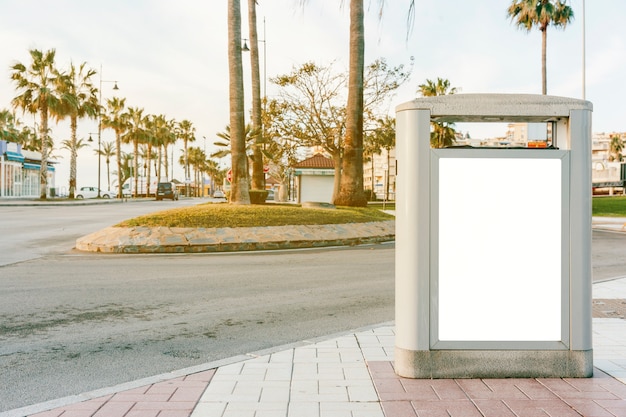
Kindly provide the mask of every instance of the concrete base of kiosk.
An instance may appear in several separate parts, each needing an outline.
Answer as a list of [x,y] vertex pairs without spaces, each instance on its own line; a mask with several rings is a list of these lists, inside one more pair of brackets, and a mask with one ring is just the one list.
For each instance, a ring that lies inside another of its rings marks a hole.
[[549,350],[545,351],[479,350],[447,350],[413,351],[395,347],[395,370],[398,375],[408,378],[553,378],[568,378],[591,377],[593,373],[593,357],[592,350],[584,351],[561,351]]

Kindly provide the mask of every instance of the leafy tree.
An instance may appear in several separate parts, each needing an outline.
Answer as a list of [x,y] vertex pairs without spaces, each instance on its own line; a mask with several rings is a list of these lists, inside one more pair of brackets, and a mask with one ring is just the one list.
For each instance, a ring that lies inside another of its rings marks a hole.
[[55,66],[55,49],[44,52],[33,48],[29,52],[31,59],[30,67],[18,62],[11,67],[11,79],[15,82],[18,95],[12,99],[13,108],[21,108],[23,112],[28,112],[32,114],[39,114],[40,119],[39,128],[39,135],[41,139],[40,198],[44,201],[47,197],[48,173],[48,159],[50,151],[48,120],[50,116],[59,118],[59,97],[56,88],[56,79],[60,75]]
[[118,184],[118,196],[122,196],[122,188],[125,180],[129,177],[125,175],[130,173],[130,168],[126,171],[123,170],[123,164],[129,165],[127,159],[122,160],[122,152],[121,147],[123,134],[128,130],[128,113],[124,112],[126,98],[121,99],[115,97],[111,99],[107,99],[107,112],[102,115],[102,126],[105,128],[110,128],[114,130],[116,139],[116,154],[117,162]]
[[241,41],[241,13],[239,0],[228,0],[228,52],[229,74],[229,99],[231,154],[232,179],[230,197],[230,204],[250,204],[249,188],[247,168],[247,159],[245,149],[245,140],[244,99]]
[[72,62],[68,73],[57,77],[57,89],[60,95],[59,112],[62,116],[68,116],[70,119],[71,137],[68,143],[64,143],[70,152],[69,198],[74,198],[77,178],[77,151],[79,148],[77,138],[77,129],[78,119],[86,117],[93,118],[97,116],[99,107],[97,91],[92,82],[92,77],[96,74],[95,70],[87,68],[86,61],[76,67]]
[[280,105],[284,113],[280,120],[281,128],[286,137],[293,137],[304,147],[315,147],[322,148],[334,161],[334,178],[333,201],[338,197],[341,173],[343,149],[342,143],[345,132],[346,111],[344,93],[346,85],[346,75],[342,73],[337,74],[332,71],[332,66],[320,66],[312,62],[307,62],[289,73],[272,78],[271,81],[281,87],[280,98]]
[[[432,122],[431,141],[431,147],[436,148],[443,148],[453,145],[456,140],[456,132],[453,127],[454,123],[438,122]],[[448,79],[436,78],[438,79],[434,81],[427,79],[425,84],[418,85],[418,93],[425,97],[430,96],[438,96],[452,94],[454,94],[459,90],[455,87],[451,87]]]
[[[279,126],[280,137],[294,138],[303,147],[319,147],[332,157],[335,167],[335,181],[333,195],[333,202],[338,198],[342,173],[342,161],[344,150],[344,138],[346,134],[347,116],[344,94],[347,86],[347,74],[335,73],[331,66],[320,66],[312,62],[308,62],[286,74],[272,78],[271,81],[281,87],[280,99],[274,104],[282,115],[273,121],[274,125]],[[410,72],[406,71],[403,65],[390,68],[382,58],[367,67],[364,78],[364,113],[367,117],[368,123],[374,123],[379,116],[381,105],[386,102],[400,85],[408,79]],[[362,167],[360,173],[362,187]]]
[[547,67],[546,62],[547,40],[547,29],[551,24],[557,28],[564,28],[570,23],[574,16],[573,10],[567,4],[567,0],[513,0],[507,10],[508,16],[514,21],[518,28],[525,29],[528,33],[533,27],[537,26],[541,32],[542,36],[542,94],[547,95]]

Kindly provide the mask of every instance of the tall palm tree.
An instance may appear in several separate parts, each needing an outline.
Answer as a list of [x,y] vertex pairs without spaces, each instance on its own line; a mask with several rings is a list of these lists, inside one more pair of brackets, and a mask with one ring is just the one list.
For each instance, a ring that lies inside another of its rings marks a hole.
[[538,27],[542,34],[542,94],[547,95],[547,68],[546,62],[547,40],[547,29],[550,24],[558,28],[564,28],[570,23],[574,16],[573,10],[566,4],[568,0],[513,0],[508,9],[507,12],[512,21],[520,28],[529,32],[534,26]]
[[346,121],[346,128],[339,193],[334,203],[339,205],[352,206],[367,206],[367,201],[363,187],[363,123],[364,101],[363,96],[364,74],[364,9],[363,0],[350,0],[350,38],[348,95]]
[[623,162],[623,157],[624,141],[619,134],[614,134],[610,136],[609,161]]
[[0,140],[4,140],[10,142],[19,143],[20,135],[18,128],[19,122],[11,111],[5,109],[0,111]]
[[230,199],[231,204],[250,204],[249,188],[245,147],[245,138],[244,99],[241,38],[241,13],[239,0],[228,0],[228,52],[229,74],[229,101],[231,152],[231,165],[232,177]]
[[39,127],[41,142],[40,191],[40,198],[44,201],[47,197],[48,173],[49,137],[48,120],[50,116],[57,117],[57,110],[59,106],[59,98],[56,89],[56,79],[59,75],[55,65],[55,49],[44,52],[32,48],[29,52],[32,61],[29,67],[19,62],[15,63],[11,68],[11,79],[15,82],[18,95],[12,99],[13,108],[20,108],[25,112],[33,114],[39,113],[40,120]]
[[107,166],[107,186],[108,184],[107,190],[111,190],[110,166],[110,162],[112,157],[116,156],[116,148],[114,142],[102,142],[102,145],[99,151],[98,148],[94,151],[96,154],[105,158],[105,162]]
[[258,40],[257,29],[256,24],[257,20],[256,15],[256,4],[257,0],[248,0],[248,22],[250,37],[251,80],[252,96],[252,118],[251,122],[253,130],[258,132],[255,139],[255,143],[252,149],[252,166],[251,189],[257,190],[261,190],[265,189],[265,183],[264,166],[262,150],[264,139],[264,133],[262,123],[262,116],[260,86],[260,78]]
[[86,61],[76,67],[72,62],[68,73],[61,76],[57,77],[57,88],[60,94],[60,112],[65,116],[70,116],[71,139],[67,148],[70,152],[69,198],[74,198],[76,186],[77,174],[76,170],[77,162],[76,162],[78,146],[77,145],[77,127],[78,119],[86,117],[94,118],[97,116],[99,106],[97,94],[97,90],[94,86],[91,79],[96,73],[95,70],[86,67]]
[[121,147],[122,143],[122,135],[126,132],[128,124],[127,119],[127,113],[124,112],[125,108],[125,98],[121,99],[115,97],[111,99],[107,99],[107,112],[103,114],[101,123],[103,128],[110,128],[114,130],[116,138],[116,152],[118,181],[118,196],[122,197],[122,193],[123,181],[124,183],[122,164],[123,164]]
[[138,175],[139,171],[138,167],[139,157],[139,144],[144,142],[146,140],[146,136],[143,112],[144,108],[133,107],[129,108],[127,113],[128,129],[122,139],[126,143],[133,143],[133,156],[134,160],[133,165],[133,175],[135,183],[134,192],[134,197],[137,198],[138,188]]
[[[433,130],[431,133],[431,147],[436,148],[443,148],[453,145],[456,139],[456,132],[453,127],[454,123],[438,122],[432,122]],[[435,81],[427,79],[425,84],[418,85],[418,93],[425,97],[446,95],[450,94],[454,94],[459,90],[455,87],[451,87],[449,80],[440,78]]]
[[[184,148],[184,160],[183,165],[185,169],[185,179],[190,179],[189,156],[188,143],[194,141],[195,141],[195,128],[190,120],[183,120],[178,124],[178,128],[179,137],[183,140]],[[187,181],[186,182],[186,193],[188,196],[189,192]]]

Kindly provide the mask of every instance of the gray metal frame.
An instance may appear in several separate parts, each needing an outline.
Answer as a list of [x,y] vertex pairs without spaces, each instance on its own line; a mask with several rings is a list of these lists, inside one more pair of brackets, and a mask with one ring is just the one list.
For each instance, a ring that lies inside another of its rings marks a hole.
[[[450,349],[513,350],[567,350],[570,346],[570,330],[569,326],[570,316],[570,272],[569,268],[570,260],[570,236],[569,232],[570,216],[569,210],[570,164],[569,151],[557,150],[547,150],[479,149],[430,149],[430,176],[431,180],[430,197],[430,229],[431,233],[430,242],[430,346],[432,350]],[[444,158],[481,158],[514,159],[556,159],[561,161],[561,211],[560,215],[561,227],[561,248],[554,248],[560,252],[549,255],[561,257],[561,341],[469,341],[465,340],[451,341],[439,339],[439,193],[439,161]]]

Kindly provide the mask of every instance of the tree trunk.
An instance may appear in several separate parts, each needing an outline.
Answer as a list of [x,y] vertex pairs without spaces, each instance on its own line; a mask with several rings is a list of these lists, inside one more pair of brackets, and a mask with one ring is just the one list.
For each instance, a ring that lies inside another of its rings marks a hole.
[[40,127],[41,149],[40,181],[40,200],[46,200],[47,196],[47,170],[48,152],[49,154],[48,145],[47,135],[48,129],[48,110],[46,105],[43,105],[40,111]]
[[147,149],[147,156],[146,154],[147,161],[146,163],[147,167],[147,171],[145,180],[146,182],[146,196],[148,197],[150,194],[150,188],[151,166],[151,158],[152,148],[150,144],[148,144]]
[[116,130],[115,132],[116,138],[116,152],[118,172],[118,196],[123,196],[123,180],[122,171],[121,138],[121,132]]
[[333,193],[332,198],[333,204],[337,200],[339,193],[342,175],[342,171],[341,168],[342,164],[341,151],[336,149],[332,156],[334,163],[334,176]]
[[547,64],[546,60],[547,52],[547,27],[541,30],[542,34],[542,94],[547,96]]
[[134,173],[135,190],[134,197],[137,198],[138,196],[138,180],[139,176],[138,169],[138,159],[139,155],[138,144],[138,139],[134,139],[133,141],[133,145],[134,149],[133,148],[134,158],[133,164],[134,168]]
[[350,52],[348,98],[346,120],[346,135],[344,141],[344,150],[342,160],[342,170],[339,194],[333,202],[337,205],[365,207],[367,203],[363,189],[363,111],[364,107],[363,96],[364,61],[364,17],[363,0],[350,0]]
[[259,61],[258,38],[256,24],[256,0],[248,0],[248,22],[250,34],[251,83],[252,91],[252,130],[256,132],[255,145],[253,148],[252,165],[252,179],[251,188],[257,190],[265,190],[265,181],[263,167],[263,157],[261,149],[263,141],[263,134],[260,87],[260,74]]
[[230,195],[230,202],[234,204],[250,204],[246,155],[245,144],[245,130],[243,76],[241,49],[241,13],[239,0],[228,0],[228,18],[229,86],[230,134],[232,181]]
[[77,175],[77,140],[76,136],[77,130],[77,116],[71,116],[70,124],[71,126],[71,138],[70,161],[70,167],[69,190],[69,198],[74,200],[75,194]]

